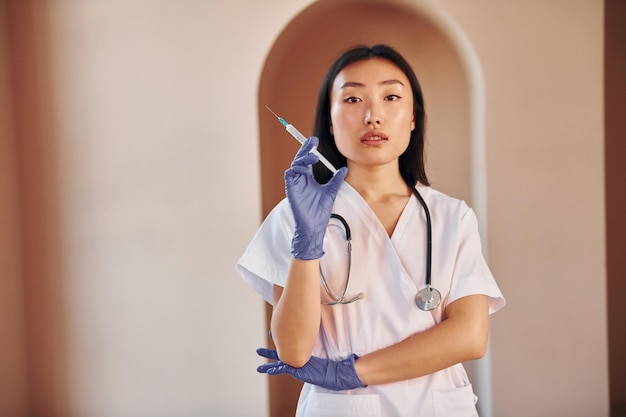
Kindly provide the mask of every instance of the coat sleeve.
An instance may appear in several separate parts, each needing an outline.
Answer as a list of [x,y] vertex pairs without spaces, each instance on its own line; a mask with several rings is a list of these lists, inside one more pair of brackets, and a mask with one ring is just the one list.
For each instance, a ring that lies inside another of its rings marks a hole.
[[270,213],[261,225],[259,229],[236,264],[235,269],[239,276],[262,296],[268,303],[273,304],[273,288],[275,284],[284,288],[291,259],[291,241],[293,236],[294,224],[293,216],[287,200],[283,199]]
[[493,314],[504,306],[506,302],[486,262],[482,252],[482,246],[478,229],[477,219],[473,210],[464,204],[465,211],[461,212],[458,241],[458,245],[448,303],[468,295],[483,294],[489,296],[489,313]]

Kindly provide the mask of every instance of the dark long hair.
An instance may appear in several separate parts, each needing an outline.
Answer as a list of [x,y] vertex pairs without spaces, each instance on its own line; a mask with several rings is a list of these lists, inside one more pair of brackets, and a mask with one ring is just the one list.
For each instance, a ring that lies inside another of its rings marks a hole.
[[[319,150],[337,169],[347,165],[347,160],[338,150],[331,132],[330,97],[332,86],[336,77],[342,69],[353,63],[374,58],[382,58],[396,65],[407,77],[411,85],[413,96],[413,108],[415,120],[415,129],[411,132],[409,145],[405,151],[399,158],[399,168],[402,177],[409,187],[413,188],[418,181],[425,185],[429,185],[425,171],[424,154],[424,139],[425,117],[423,98],[420,85],[413,70],[407,61],[394,49],[386,45],[379,44],[371,47],[365,46],[357,46],[350,49],[341,55],[329,69],[322,83],[319,93],[314,124],[314,135],[319,138]],[[325,183],[332,177],[332,173],[320,163],[316,163],[313,168],[316,180],[321,183]]]

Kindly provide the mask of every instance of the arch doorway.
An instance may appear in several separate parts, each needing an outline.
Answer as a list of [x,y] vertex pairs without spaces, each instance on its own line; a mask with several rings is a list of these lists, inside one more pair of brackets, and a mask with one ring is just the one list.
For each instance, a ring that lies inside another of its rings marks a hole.
[[[293,19],[278,36],[267,57],[260,79],[258,101],[260,140],[262,201],[263,218],[284,196],[283,174],[299,146],[267,110],[267,105],[307,135],[311,133],[318,90],[326,71],[336,57],[349,47],[358,44],[386,43],[397,49],[412,65],[423,89],[426,111],[426,169],[433,187],[453,196],[465,200],[474,207],[482,227],[486,224],[485,214],[484,153],[482,126],[482,80],[477,61],[466,47],[453,25],[438,13],[410,1],[398,2],[339,0],[321,0],[312,4]],[[272,377],[269,382],[270,392],[270,417],[293,416],[301,385],[288,377]],[[471,365],[468,370],[480,397],[481,415],[489,417],[491,405],[489,380],[476,384],[476,373]],[[268,322],[272,309],[268,306]]]

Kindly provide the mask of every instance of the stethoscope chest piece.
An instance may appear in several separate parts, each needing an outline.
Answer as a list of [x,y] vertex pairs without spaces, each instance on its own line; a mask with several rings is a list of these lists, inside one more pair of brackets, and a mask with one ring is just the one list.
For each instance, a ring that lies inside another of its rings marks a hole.
[[415,303],[417,307],[424,311],[430,311],[436,309],[440,305],[441,301],[441,295],[439,291],[431,286],[427,286],[418,292],[415,298]]

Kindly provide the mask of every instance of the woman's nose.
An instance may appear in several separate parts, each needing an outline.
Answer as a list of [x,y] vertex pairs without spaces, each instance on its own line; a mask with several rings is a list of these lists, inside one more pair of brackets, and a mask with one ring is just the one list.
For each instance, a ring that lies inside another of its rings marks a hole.
[[370,112],[367,112],[364,120],[364,124],[368,126],[373,125],[377,126],[381,124],[382,122],[382,118],[377,114],[379,113],[373,113],[372,111],[368,111]]

